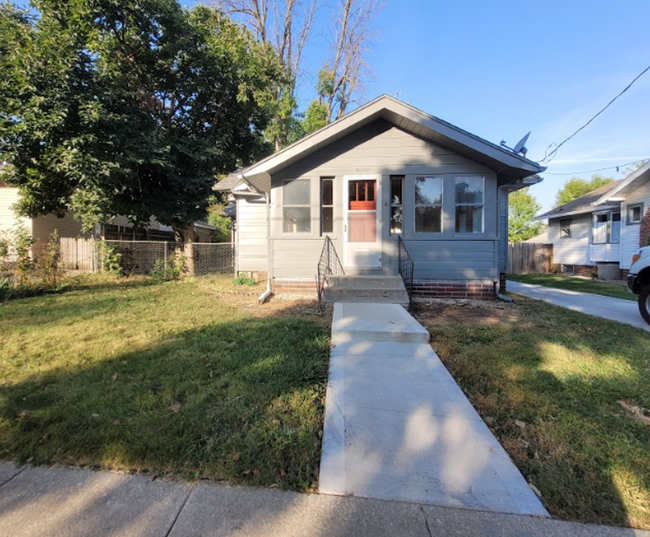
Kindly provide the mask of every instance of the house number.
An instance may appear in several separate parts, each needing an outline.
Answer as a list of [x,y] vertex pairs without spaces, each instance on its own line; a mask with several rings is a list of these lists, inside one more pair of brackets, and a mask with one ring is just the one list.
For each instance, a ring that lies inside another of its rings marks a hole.
[[368,167],[357,167],[356,170],[358,172],[367,172],[371,169]]

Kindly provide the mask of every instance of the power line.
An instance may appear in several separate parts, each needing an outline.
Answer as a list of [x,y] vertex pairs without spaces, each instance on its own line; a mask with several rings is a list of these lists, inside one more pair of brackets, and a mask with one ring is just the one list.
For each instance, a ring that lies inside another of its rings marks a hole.
[[544,175],[564,176],[573,175],[578,175],[588,173],[593,173],[612,169],[616,168],[616,169],[638,163],[643,163],[647,162],[650,158],[645,158],[647,159],[637,160],[614,166],[606,167],[597,169],[580,171],[565,173],[558,173],[544,172]]
[[[590,124],[591,123],[608,108],[621,96],[642,76],[650,69],[650,64],[645,69],[632,80],[620,93],[610,100],[608,104],[592,117],[582,126],[558,145],[552,143],[547,147],[545,155],[541,162],[544,162],[553,157],[562,146]],[[548,150],[554,145],[556,145],[555,149],[548,154]]]

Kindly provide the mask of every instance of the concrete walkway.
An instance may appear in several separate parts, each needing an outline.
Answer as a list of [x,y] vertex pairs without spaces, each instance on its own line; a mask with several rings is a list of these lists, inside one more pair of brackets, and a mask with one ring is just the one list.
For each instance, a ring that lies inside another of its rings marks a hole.
[[588,293],[585,293],[511,281],[507,281],[506,288],[508,292],[522,295],[531,298],[544,301],[548,303],[575,311],[627,324],[650,332],[650,327],[641,316],[636,302]]
[[429,345],[429,333],[400,306],[388,304],[360,304],[336,303],[331,334],[334,346],[331,352],[319,486],[320,493],[346,495],[511,513],[548,516],[544,507]]
[[358,498],[284,492],[276,490],[212,485],[191,485],[138,476],[62,468],[17,468],[10,464],[0,463],[0,537],[260,537],[366,537],[485,537],[489,536],[524,537],[650,537],[650,532],[562,522],[544,518],[464,510]]

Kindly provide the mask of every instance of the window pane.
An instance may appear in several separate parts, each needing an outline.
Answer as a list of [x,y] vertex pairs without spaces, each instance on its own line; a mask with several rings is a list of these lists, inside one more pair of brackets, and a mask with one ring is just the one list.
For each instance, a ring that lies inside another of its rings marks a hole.
[[456,206],[455,230],[459,233],[483,233],[483,206]]
[[620,213],[612,213],[611,233],[610,242],[615,243],[620,242],[621,218]]
[[483,203],[483,177],[461,177],[455,179],[456,185],[455,184],[456,192],[456,203],[481,204]]
[[560,237],[563,238],[570,238],[571,236],[571,220],[562,220],[560,223]]
[[607,214],[603,215],[596,215],[594,219],[593,234],[593,243],[603,243],[607,242]]
[[442,207],[433,207],[421,206],[415,208],[415,228],[416,232],[442,232]]
[[333,179],[322,179],[322,205],[326,206],[333,205]]
[[402,193],[403,177],[399,176],[400,177],[396,177],[392,176],[391,179],[391,205],[402,205],[402,197],[403,197]]
[[442,199],[443,183],[442,178],[424,177],[419,177],[416,179],[415,190],[415,204],[442,204]]
[[628,212],[628,223],[636,223],[640,222],[641,218],[641,206],[638,205],[629,207]]
[[286,182],[283,187],[284,205],[309,205],[311,201],[310,190],[310,180],[293,180],[295,181]]
[[286,233],[294,233],[311,232],[311,224],[310,219],[311,215],[311,211],[309,207],[285,207],[283,210],[283,231]]
[[322,233],[333,233],[333,207],[323,207],[322,212]]
[[402,233],[403,227],[403,215],[401,206],[392,206],[391,209],[390,234],[397,234]]

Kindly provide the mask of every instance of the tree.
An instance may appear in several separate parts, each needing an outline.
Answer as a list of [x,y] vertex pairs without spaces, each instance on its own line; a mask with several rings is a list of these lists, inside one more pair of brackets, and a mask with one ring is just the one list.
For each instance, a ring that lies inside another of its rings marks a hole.
[[613,179],[601,176],[602,175],[593,175],[591,180],[588,181],[584,179],[576,177],[566,181],[562,189],[557,192],[556,199],[556,207],[558,207],[574,200],[613,181]]
[[363,82],[369,71],[365,58],[368,50],[368,46],[373,37],[371,26],[374,19],[383,6],[383,0],[339,0],[337,13],[335,38],[332,57],[325,62],[320,72],[317,89],[319,97],[326,106],[326,121],[329,123],[344,116],[351,101],[354,92],[363,88]]
[[543,229],[543,224],[533,221],[534,216],[541,210],[541,206],[533,195],[530,194],[528,188],[524,188],[516,191],[509,194],[508,203],[508,238],[509,242],[518,242],[527,240],[541,233]]
[[277,60],[256,41],[253,35],[215,9],[202,6],[186,11],[174,0],[94,0],[86,2],[39,1],[39,13],[35,16],[6,3],[0,6],[0,153],[10,164],[2,177],[21,191],[20,211],[29,217],[72,210],[87,229],[121,213],[137,226],[146,226],[152,216],[180,232],[193,222],[205,217],[215,176],[260,158],[271,150],[262,137],[274,110],[275,96],[270,89],[286,79]]

